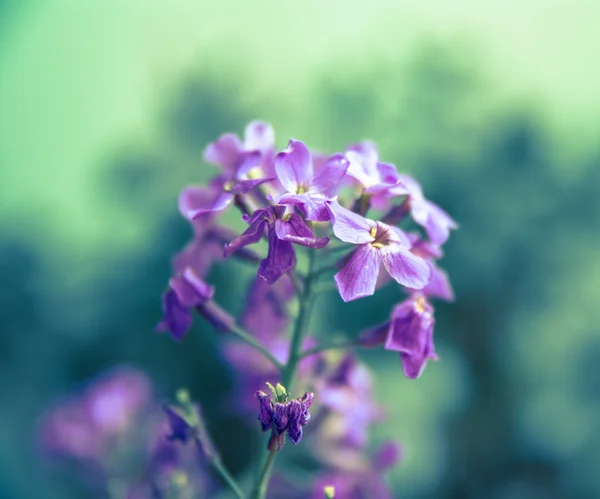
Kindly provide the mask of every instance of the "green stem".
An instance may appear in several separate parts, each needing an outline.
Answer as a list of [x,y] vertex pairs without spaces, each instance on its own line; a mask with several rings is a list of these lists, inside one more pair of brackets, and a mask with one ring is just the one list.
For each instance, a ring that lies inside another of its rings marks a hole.
[[222,463],[219,457],[217,457],[210,460],[212,466],[217,473],[229,487],[238,499],[246,499],[244,492],[240,488],[232,476]]
[[270,360],[270,361],[279,371],[283,370],[285,366],[264,346],[249,333],[244,330],[236,324],[231,325],[231,332],[236,335],[245,342],[259,351],[266,357]]
[[275,461],[277,450],[270,450],[263,465],[261,471],[251,495],[251,499],[261,499],[265,498],[269,481],[269,478]]
[[[282,367],[281,372],[282,375],[281,382],[289,394],[291,391],[299,360],[301,360],[300,351],[302,340],[307,328],[310,316],[313,295],[312,290],[313,280],[319,278],[314,273],[315,250],[310,249],[308,252],[308,270],[302,287],[297,286],[299,304],[299,308],[294,327],[291,340],[288,361],[286,365]],[[271,450],[265,460],[251,495],[251,499],[264,499],[266,494],[271,472],[276,458],[277,451]]]
[[308,255],[309,261],[307,275],[304,281],[304,285],[299,298],[299,309],[292,336],[289,353],[288,361],[282,372],[282,378],[281,382],[288,392],[292,392],[293,379],[296,372],[298,361],[301,359],[299,355],[303,337],[307,327],[312,305],[312,291],[313,280],[316,276],[313,275],[314,261],[314,250],[309,250]]
[[357,341],[346,341],[344,342],[336,343],[322,346],[318,346],[302,351],[299,355],[300,358],[304,358],[313,355],[329,350],[341,349],[350,348],[357,346]]

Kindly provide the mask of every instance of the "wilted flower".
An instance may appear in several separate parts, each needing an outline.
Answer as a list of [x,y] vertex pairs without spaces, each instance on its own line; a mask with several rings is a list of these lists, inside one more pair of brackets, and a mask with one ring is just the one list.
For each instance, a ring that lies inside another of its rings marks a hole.
[[278,384],[276,392],[273,388],[271,396],[259,390],[256,394],[259,401],[259,405],[260,409],[258,418],[261,423],[263,432],[272,429],[272,436],[269,443],[269,450],[281,449],[284,442],[283,437],[286,433],[294,445],[298,444],[302,438],[303,434],[302,427],[306,425],[310,419],[310,414],[308,410],[312,404],[314,394],[306,392],[303,396],[293,400],[287,401],[287,394],[282,386]]
[[343,301],[349,301],[374,294],[381,263],[383,263],[387,271],[398,283],[411,288],[422,289],[431,279],[431,265],[423,259],[411,253],[411,242],[404,232],[397,228],[365,218],[344,208],[334,201],[326,202],[331,215],[334,234],[343,241],[358,245],[357,249],[341,270],[334,277]]

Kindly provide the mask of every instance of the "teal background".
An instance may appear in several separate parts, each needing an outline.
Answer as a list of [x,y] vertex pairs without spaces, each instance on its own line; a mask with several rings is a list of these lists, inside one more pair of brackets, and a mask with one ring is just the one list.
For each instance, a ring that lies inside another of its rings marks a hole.
[[[241,132],[248,119],[261,118],[274,124],[281,148],[291,135],[318,149],[334,151],[368,137],[379,143],[384,159],[422,180],[427,195],[454,215],[461,227],[449,241],[444,263],[455,285],[457,303],[437,306],[436,340],[440,357],[415,383],[404,379],[394,354],[370,351],[362,357],[376,373],[378,399],[390,410],[387,422],[374,430],[373,445],[391,436],[405,445],[405,460],[389,477],[399,498],[589,498],[600,494],[600,368],[600,258],[600,126],[599,4],[591,0],[563,1],[413,2],[383,1],[277,2],[0,0],[0,394],[0,496],[5,498],[86,497],[75,477],[47,468],[35,448],[35,421],[50,402],[107,366],[127,361],[150,372],[160,397],[168,398],[176,387],[187,384],[201,401],[228,462],[237,473],[246,469],[251,458],[232,443],[255,438],[253,421],[220,421],[220,411],[232,389],[233,377],[216,353],[216,335],[200,322],[181,347],[151,332],[160,314],[159,298],[169,274],[169,258],[190,236],[176,209],[176,195],[184,184],[203,181],[215,171],[201,161],[202,148],[224,131]],[[312,327],[323,337],[333,330],[352,336],[364,326],[383,320],[399,297],[390,289],[349,306],[333,296],[321,306]],[[210,275],[226,305],[239,309],[239,267],[222,266]]]

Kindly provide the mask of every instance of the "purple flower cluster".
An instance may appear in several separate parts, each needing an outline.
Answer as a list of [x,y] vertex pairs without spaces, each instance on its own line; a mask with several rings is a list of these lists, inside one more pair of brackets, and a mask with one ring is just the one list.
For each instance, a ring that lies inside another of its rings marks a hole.
[[[456,223],[441,208],[425,198],[421,186],[409,176],[399,173],[393,164],[381,162],[375,144],[364,141],[332,155],[315,154],[300,140],[291,139],[284,150],[277,152],[273,127],[257,120],[247,125],[243,140],[229,133],[207,146],[203,158],[220,169],[206,186],[187,186],[179,195],[179,211],[190,223],[194,239],[172,259],[172,274],[162,298],[163,316],[156,329],[181,342],[192,325],[194,310],[225,336],[222,355],[237,375],[237,391],[228,408],[238,413],[257,413],[263,431],[270,431],[269,454],[253,488],[252,499],[264,499],[275,455],[282,449],[287,436],[294,445],[306,440],[300,451],[317,471],[315,481],[302,484],[299,497],[323,497],[324,488],[336,490],[336,496],[354,499],[391,497],[383,474],[400,459],[399,445],[389,441],[374,450],[369,441],[371,427],[384,419],[384,412],[374,401],[371,372],[354,354],[330,352],[349,343],[320,345],[310,328],[310,314],[316,293],[323,293],[322,278],[332,279],[344,303],[371,296],[385,284],[395,281],[406,298],[394,307],[388,321],[364,331],[351,346],[380,346],[399,353],[406,377],[419,378],[428,360],[437,358],[433,344],[434,312],[431,299],[453,300],[453,292],[448,276],[438,265],[443,247]],[[206,496],[210,483],[203,465],[207,463],[238,498],[247,497],[223,463],[207,431],[200,407],[192,402],[186,390],[179,390],[176,404],[157,409],[148,380],[135,370],[118,370],[94,382],[80,394],[49,412],[42,424],[42,440],[45,450],[74,458],[93,467],[106,483],[120,488],[110,494],[129,498]],[[257,269],[240,316],[237,320],[214,301],[215,288],[207,282],[213,265],[232,257],[248,262]],[[235,205],[247,229],[235,231],[222,225],[221,213]],[[119,474],[129,467],[122,459],[134,453],[144,465],[137,478]],[[287,487],[278,497],[295,497],[286,482],[287,477],[276,470],[275,481]],[[305,395],[291,400],[285,386],[292,387]],[[201,462],[200,469],[190,479],[190,470]],[[266,383],[271,393],[256,391]]]
[[[158,331],[168,331],[180,342],[191,325],[191,309],[196,310],[222,331],[231,330],[232,318],[212,302],[213,287],[203,281],[213,263],[233,255],[246,260],[259,262],[257,276],[268,284],[273,285],[295,270],[297,247],[320,250],[323,262],[329,262],[341,249],[347,252],[331,266],[339,268],[333,279],[341,297],[346,302],[373,295],[378,287],[394,279],[410,297],[396,307],[389,322],[379,327],[377,336],[371,331],[365,333],[364,345],[383,344],[386,349],[400,352],[405,374],[411,378],[418,377],[428,359],[435,358],[432,335],[434,319],[430,298],[453,300],[453,293],[447,274],[435,264],[443,254],[441,248],[457,225],[440,207],[425,198],[421,186],[410,176],[399,173],[393,164],[381,162],[375,144],[367,141],[349,146],[344,152],[326,156],[313,153],[302,141],[291,139],[286,149],[276,154],[274,129],[268,124],[256,121],[247,125],[243,141],[234,134],[225,134],[205,149],[206,162],[219,166],[221,170],[205,187],[191,185],[182,191],[179,202],[180,212],[193,224],[194,240],[173,261],[173,276],[163,297],[163,319],[158,326]],[[240,209],[249,228],[236,237],[229,229],[220,226],[215,216],[233,204]],[[269,246],[263,259],[247,247],[263,241]],[[407,226],[412,220],[414,229],[408,233],[397,225]]]
[[160,497],[176,489],[179,497],[191,497],[201,491],[208,492],[209,479],[196,455],[184,449],[176,447],[168,441],[169,424],[154,398],[152,384],[143,372],[127,367],[120,367],[104,373],[92,380],[77,393],[59,402],[42,416],[39,425],[39,442],[45,455],[75,464],[86,479],[89,487],[104,493],[108,488],[117,496],[129,499],[149,499],[153,497]]

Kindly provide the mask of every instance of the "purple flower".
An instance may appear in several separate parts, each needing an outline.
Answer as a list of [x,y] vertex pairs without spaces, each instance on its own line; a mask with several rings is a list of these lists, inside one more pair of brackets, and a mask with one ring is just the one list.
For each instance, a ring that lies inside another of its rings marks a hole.
[[[454,301],[454,292],[447,273],[434,262],[443,256],[443,252],[440,247],[430,242],[420,239],[417,235],[409,234],[413,244],[411,252],[425,259],[431,263],[432,267],[432,274],[430,282],[424,288],[420,290],[420,293],[427,297],[434,298],[438,298],[447,301]],[[417,290],[409,288],[408,292],[415,293]]]
[[357,361],[354,355],[348,353],[334,369],[316,382],[316,393],[322,406],[335,416],[336,428],[336,436],[342,436],[342,444],[357,448],[363,447],[367,442],[368,430],[373,423],[381,420],[383,416],[382,410],[372,402],[372,383],[371,374],[365,366]]
[[331,198],[331,189],[337,186],[346,173],[349,163],[347,159],[341,154],[336,154],[330,157],[315,174],[312,155],[307,146],[301,141],[290,139],[288,147],[275,157],[275,167],[278,178],[286,192],[276,197],[275,201],[279,204],[300,204],[306,214],[307,220],[327,221],[329,217],[324,205],[325,201]]
[[429,359],[437,360],[437,356],[434,350],[433,339],[434,320],[432,307],[422,294],[414,294],[410,298],[396,306],[392,313],[389,330],[385,344],[385,349],[400,352],[404,374],[409,378],[414,379],[419,377]]
[[400,182],[406,186],[410,207],[410,211],[414,221],[425,229],[430,240],[433,244],[441,245],[445,243],[449,236],[450,230],[458,228],[457,223],[443,210],[438,206],[424,197],[422,189],[419,183],[412,178],[406,175],[400,175]]
[[346,158],[349,160],[350,164],[347,171],[347,176],[353,178],[362,185],[364,193],[368,194],[370,198],[370,202],[376,209],[383,209],[388,205],[391,198],[406,194],[408,192],[406,188],[400,181],[399,175],[394,165],[379,162],[379,154],[375,144],[369,141],[363,141],[363,142],[349,146],[345,153]]
[[206,213],[223,210],[232,203],[236,195],[245,194],[261,184],[274,179],[265,177],[262,166],[268,162],[274,151],[274,132],[271,126],[265,123],[255,121],[250,123],[246,128],[243,144],[236,134],[224,134],[216,142],[209,144],[204,153],[204,158],[207,162],[221,166],[223,173],[211,182],[208,198],[204,189],[192,186],[186,188],[184,192],[188,199],[184,216],[192,220]]
[[297,213],[286,213],[285,206],[271,206],[266,208],[257,210],[249,217],[244,218],[249,224],[248,229],[237,238],[225,246],[225,257],[247,246],[259,242],[267,229],[269,247],[267,257],[261,261],[257,275],[271,285],[295,266],[295,255],[292,243],[312,248],[322,248],[329,242],[329,238],[316,238],[303,219]]
[[176,341],[182,341],[192,322],[191,308],[193,308],[216,329],[221,332],[229,332],[234,321],[232,317],[211,300],[214,293],[214,288],[200,279],[191,267],[186,267],[182,273],[170,279],[168,289],[163,295],[163,318],[156,328],[157,332],[169,332]]
[[165,405],[163,408],[167,417],[170,429],[170,433],[167,437],[169,440],[180,441],[184,444],[195,438],[195,430],[189,423],[188,419],[181,408],[169,405]]
[[44,449],[49,452],[88,461],[102,462],[118,439],[123,439],[136,430],[138,419],[152,408],[152,390],[150,382],[143,373],[128,367],[120,367],[94,380],[79,394],[70,398],[49,411],[41,421],[41,442]]
[[334,277],[341,296],[345,302],[374,294],[380,267],[382,262],[388,272],[398,283],[411,288],[420,289],[427,285],[431,277],[431,264],[410,252],[411,242],[404,232],[397,228],[365,218],[342,207],[335,201],[327,201],[326,205],[331,215],[334,234],[343,241],[359,245],[342,269]]
[[259,401],[259,414],[258,418],[261,423],[263,432],[272,429],[272,436],[269,444],[269,448],[279,450],[283,444],[282,436],[286,434],[295,446],[302,440],[303,433],[302,427],[306,425],[310,419],[309,409],[312,404],[314,394],[307,392],[300,398],[289,401],[274,401],[271,396],[259,390],[256,394]]
[[265,340],[277,338],[281,338],[289,323],[289,315],[287,311],[287,306],[294,296],[294,289],[290,278],[284,277],[271,286],[264,279],[256,278],[247,293],[247,303],[240,320],[241,325],[257,337]]
[[163,295],[163,318],[156,328],[157,332],[164,332],[168,331],[176,341],[181,341],[190,327],[191,326],[192,318],[190,309],[203,304],[212,298],[215,289],[199,278],[191,267],[186,267],[181,275],[170,278],[168,290]]

